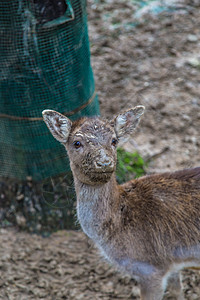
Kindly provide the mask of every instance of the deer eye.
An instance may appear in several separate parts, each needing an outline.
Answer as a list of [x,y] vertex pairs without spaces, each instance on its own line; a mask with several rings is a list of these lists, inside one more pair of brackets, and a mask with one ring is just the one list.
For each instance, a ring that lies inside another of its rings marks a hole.
[[82,146],[80,141],[75,141],[73,144],[76,149],[80,148]]
[[111,145],[116,147],[116,146],[118,142],[119,141],[115,138],[113,138],[112,141]]

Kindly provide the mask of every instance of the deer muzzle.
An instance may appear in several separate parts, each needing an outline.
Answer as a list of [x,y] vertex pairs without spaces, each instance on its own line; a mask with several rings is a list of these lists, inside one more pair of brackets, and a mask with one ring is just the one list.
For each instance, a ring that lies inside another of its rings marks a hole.
[[113,157],[109,155],[109,154],[106,150],[102,149],[100,149],[99,152],[99,154],[97,158],[94,162],[95,167],[98,173],[99,172],[113,172],[115,164],[114,161]]

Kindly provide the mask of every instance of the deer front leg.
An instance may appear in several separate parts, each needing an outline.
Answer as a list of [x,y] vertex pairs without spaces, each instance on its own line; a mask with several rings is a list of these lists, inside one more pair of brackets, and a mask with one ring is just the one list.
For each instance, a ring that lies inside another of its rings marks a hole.
[[180,278],[180,273],[178,272],[176,272],[171,274],[168,280],[167,289],[167,294],[169,294],[171,298],[172,297],[173,297],[178,300],[183,300],[184,298],[184,296],[182,290]]
[[[163,298],[166,286],[164,283],[166,278],[164,279],[165,276],[159,276],[158,274],[154,275],[153,274],[151,278],[150,277],[142,280],[140,284],[141,290],[141,299],[144,300],[162,300]],[[167,283],[168,291],[169,296],[174,298],[178,300],[183,300],[184,298],[181,287],[179,272],[174,272],[176,273],[172,273],[168,279]]]
[[147,279],[143,281],[140,283],[141,293],[141,300],[161,300],[163,299],[164,291],[162,284],[162,278],[158,277],[159,278],[152,277],[151,279]]

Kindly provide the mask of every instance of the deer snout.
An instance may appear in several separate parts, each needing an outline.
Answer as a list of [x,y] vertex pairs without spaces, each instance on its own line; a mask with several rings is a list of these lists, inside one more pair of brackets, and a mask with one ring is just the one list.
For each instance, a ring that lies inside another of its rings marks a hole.
[[95,168],[99,170],[101,169],[105,172],[106,171],[113,171],[114,167],[114,162],[113,158],[108,155],[105,151],[101,149],[99,157],[94,162]]
[[104,161],[97,161],[96,164],[97,167],[107,167],[112,165],[112,161],[111,160],[108,160]]

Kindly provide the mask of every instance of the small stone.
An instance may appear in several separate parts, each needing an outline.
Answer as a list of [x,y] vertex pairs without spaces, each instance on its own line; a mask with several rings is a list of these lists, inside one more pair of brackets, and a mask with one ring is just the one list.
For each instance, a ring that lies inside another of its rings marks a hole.
[[200,104],[200,100],[196,98],[193,98],[192,101],[192,105],[195,106],[199,106]]
[[19,201],[23,200],[24,199],[24,195],[23,194],[19,194],[18,196],[17,194],[16,200]]
[[187,41],[192,42],[197,42],[198,41],[198,37],[197,36],[193,34],[189,34],[187,37]]
[[105,293],[112,293],[114,289],[113,282],[109,281],[110,282],[105,283],[102,288]]
[[37,224],[36,226],[36,230],[39,231],[41,231],[42,227],[41,224]]
[[26,220],[24,216],[20,214],[17,214],[16,217],[16,221],[18,226],[24,228],[26,225]]
[[148,82],[144,82],[144,86],[147,87],[151,86],[150,85],[150,83]]
[[195,145],[196,143],[197,145],[197,138],[194,136],[186,136],[184,139],[185,142],[190,143]]
[[195,67],[195,68],[200,67],[200,59],[195,57],[192,57],[188,59],[187,62],[190,66]]
[[182,117],[183,120],[188,121],[192,121],[190,116],[186,114],[183,114]]

